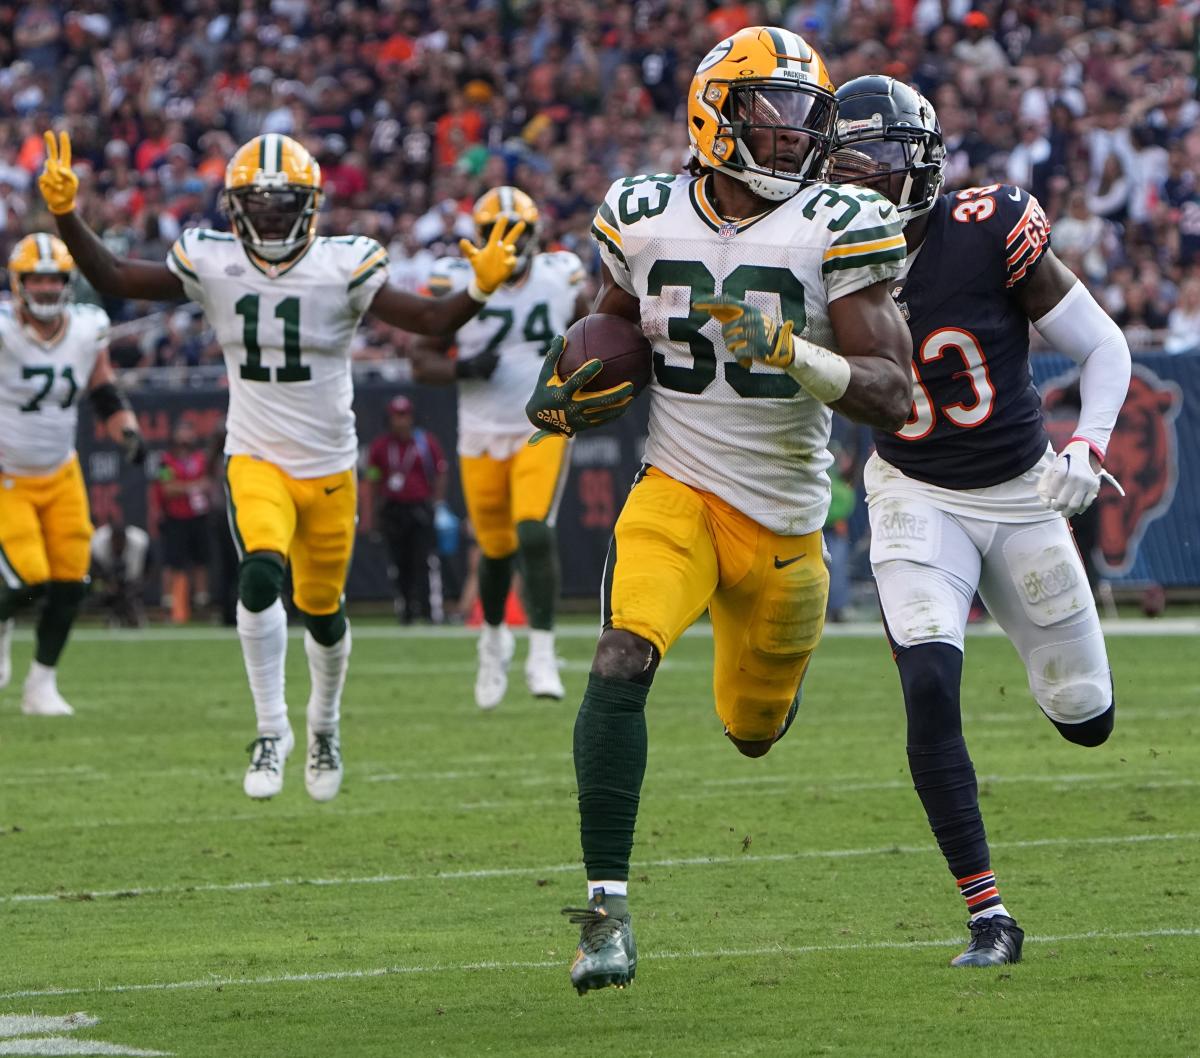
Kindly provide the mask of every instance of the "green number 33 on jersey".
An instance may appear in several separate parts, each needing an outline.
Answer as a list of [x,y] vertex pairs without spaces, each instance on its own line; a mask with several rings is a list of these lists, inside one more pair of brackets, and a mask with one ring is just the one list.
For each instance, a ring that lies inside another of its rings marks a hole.
[[[282,322],[285,365],[274,370],[274,381],[283,383],[311,380],[311,369],[301,363],[300,320],[300,298],[289,296],[280,301],[274,312],[274,317]],[[245,294],[235,303],[235,312],[244,318],[243,341],[246,351],[246,363],[241,366],[240,375],[243,379],[263,382],[272,381],[272,369],[262,366],[262,353],[258,338],[260,299],[259,294]]]

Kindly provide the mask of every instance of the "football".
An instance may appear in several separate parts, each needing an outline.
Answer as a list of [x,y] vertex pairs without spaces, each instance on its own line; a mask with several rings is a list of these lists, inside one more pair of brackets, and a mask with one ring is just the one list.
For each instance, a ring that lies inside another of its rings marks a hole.
[[603,364],[602,371],[586,386],[586,391],[600,391],[629,382],[633,384],[635,396],[650,382],[652,366],[651,344],[638,327],[623,317],[611,314],[598,313],[584,316],[573,324],[565,334],[566,344],[557,364],[558,377],[565,379],[589,359],[600,359]]

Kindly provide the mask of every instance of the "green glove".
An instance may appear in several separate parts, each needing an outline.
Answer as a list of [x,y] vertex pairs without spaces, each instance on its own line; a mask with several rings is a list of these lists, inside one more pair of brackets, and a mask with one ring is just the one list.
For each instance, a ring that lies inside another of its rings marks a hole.
[[707,312],[721,323],[722,333],[727,351],[746,367],[752,359],[774,367],[785,368],[791,364],[794,356],[791,339],[794,325],[790,320],[782,323],[749,303],[726,295],[722,295],[705,302],[695,302],[692,308]]
[[599,359],[588,360],[566,379],[559,378],[557,364],[565,346],[565,339],[561,335],[554,338],[547,352],[538,382],[526,406],[526,414],[532,425],[539,428],[529,443],[536,444],[551,434],[570,437],[581,431],[612,421],[622,415],[633,398],[633,385],[629,381],[602,391],[590,392],[583,389],[604,367]]

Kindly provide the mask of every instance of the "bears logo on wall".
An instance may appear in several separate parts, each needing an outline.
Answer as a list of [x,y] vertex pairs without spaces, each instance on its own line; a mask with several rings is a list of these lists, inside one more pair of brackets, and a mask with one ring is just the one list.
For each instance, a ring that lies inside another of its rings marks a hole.
[[[1104,574],[1116,577],[1127,572],[1134,564],[1141,539],[1151,523],[1166,513],[1174,497],[1178,476],[1177,440],[1175,422],[1183,402],[1180,386],[1163,380],[1145,366],[1135,363],[1127,396],[1109,444],[1104,467],[1120,481],[1127,494],[1123,499],[1110,487],[1102,487],[1097,501],[1100,517],[1098,561]],[[1079,413],[1078,371],[1047,382],[1044,392],[1046,424],[1056,451],[1072,436]]]

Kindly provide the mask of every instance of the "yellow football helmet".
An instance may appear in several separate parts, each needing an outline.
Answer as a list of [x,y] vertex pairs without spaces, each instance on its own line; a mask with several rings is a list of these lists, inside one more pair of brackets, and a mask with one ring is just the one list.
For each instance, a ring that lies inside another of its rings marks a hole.
[[[13,248],[7,261],[11,289],[22,306],[38,319],[53,320],[63,312],[70,298],[75,263],[65,244],[56,236],[44,233],[36,233],[23,237]],[[34,299],[24,287],[24,278],[32,274],[50,274],[64,276],[61,292],[51,301]]]
[[315,236],[318,216],[323,196],[320,166],[301,144],[287,136],[272,133],[258,136],[239,148],[227,166],[222,203],[230,216],[235,232],[249,251],[265,261],[278,262],[290,259],[303,250]]
[[699,64],[688,93],[688,129],[692,153],[702,165],[743,181],[755,194],[777,202],[793,196],[804,183],[820,179],[830,149],[836,117],[834,88],[821,56],[796,33],[773,27],[748,27],[719,42]]
[[515,187],[504,185],[487,190],[473,205],[473,218],[479,242],[485,245],[496,221],[503,215],[507,220],[509,229],[518,221],[524,221],[527,226],[516,244],[517,264],[510,279],[518,278],[525,272],[538,248],[538,230],[539,212],[535,203],[528,194]]

